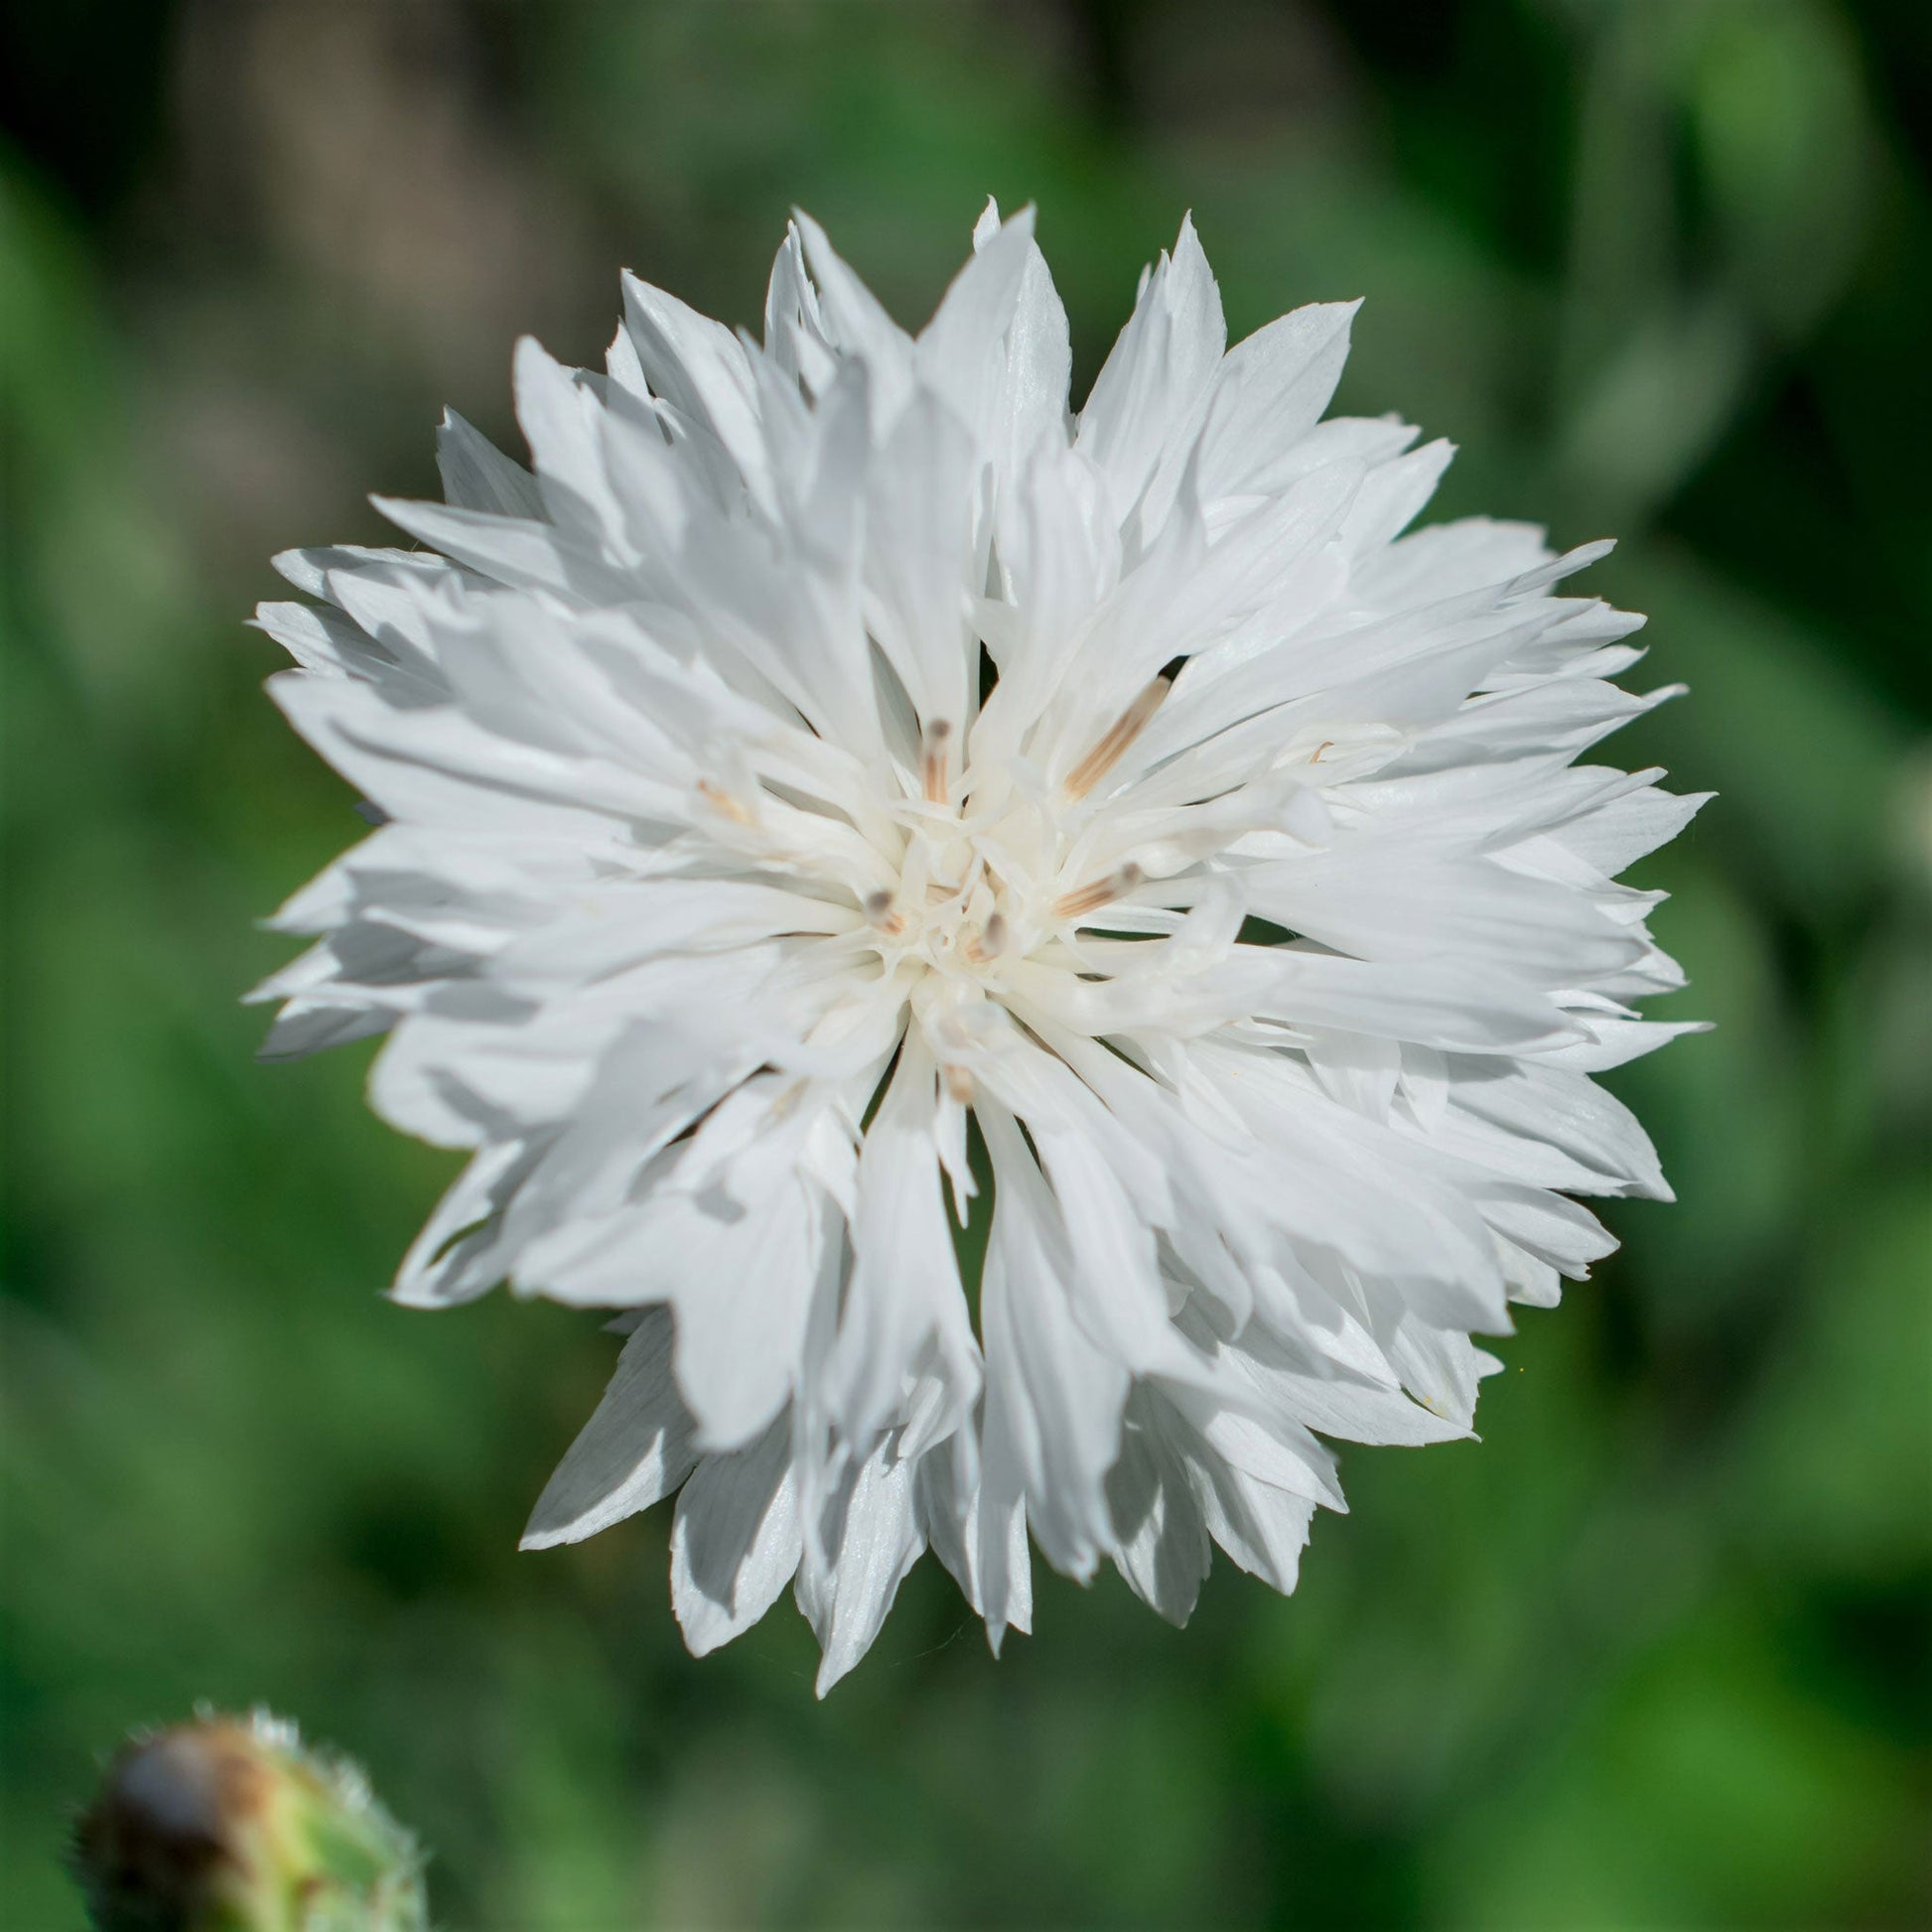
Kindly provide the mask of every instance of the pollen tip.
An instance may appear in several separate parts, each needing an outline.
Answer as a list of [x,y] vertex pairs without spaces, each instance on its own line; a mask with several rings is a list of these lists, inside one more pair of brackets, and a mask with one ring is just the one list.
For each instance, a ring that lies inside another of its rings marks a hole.
[[891,892],[883,889],[867,895],[862,902],[862,909],[869,922],[888,936],[895,937],[903,932],[905,923],[903,916],[895,909],[895,897]]
[[936,719],[926,726],[922,738],[922,765],[921,776],[923,796],[928,803],[945,803],[947,791],[947,767],[946,747],[953,730],[950,720]]
[[1172,689],[1173,679],[1164,672],[1156,674],[1066,776],[1062,785],[1067,798],[1082,798],[1111,767],[1145,728]]
[[1057,917],[1074,918],[1103,906],[1141,884],[1146,876],[1142,867],[1130,860],[1108,876],[1062,896],[1054,902],[1053,911]]
[[1009,935],[1007,922],[1003,913],[996,909],[988,917],[979,932],[967,940],[962,950],[969,962],[975,965],[986,965],[1005,951]]

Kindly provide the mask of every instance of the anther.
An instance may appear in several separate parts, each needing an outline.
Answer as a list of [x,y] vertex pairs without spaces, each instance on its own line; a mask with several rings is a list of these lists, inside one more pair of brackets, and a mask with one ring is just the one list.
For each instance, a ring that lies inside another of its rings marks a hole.
[[1005,951],[1009,936],[1007,922],[1003,913],[996,909],[988,917],[981,931],[966,942],[963,951],[969,962],[976,965],[987,964]]
[[942,1075],[947,1093],[951,1099],[962,1106],[971,1104],[975,1090],[972,1074],[967,1068],[949,1062],[942,1068]]
[[863,909],[869,922],[890,937],[898,937],[905,930],[905,919],[895,908],[894,896],[889,891],[879,890],[867,896],[863,902]]
[[1059,918],[1075,918],[1117,899],[1140,884],[1145,876],[1140,866],[1130,862],[1111,875],[1065,895],[1055,901],[1052,912]]
[[936,720],[925,729],[922,744],[922,787],[925,800],[931,803],[945,803],[947,795],[947,743],[953,729],[947,720]]
[[1324,753],[1328,750],[1333,748],[1335,741],[1324,741],[1316,749],[1308,761],[1312,765],[1319,762]]
[[1079,799],[1110,769],[1158,711],[1172,687],[1173,680],[1163,673],[1150,681],[1067,775],[1062,788],[1069,799]]

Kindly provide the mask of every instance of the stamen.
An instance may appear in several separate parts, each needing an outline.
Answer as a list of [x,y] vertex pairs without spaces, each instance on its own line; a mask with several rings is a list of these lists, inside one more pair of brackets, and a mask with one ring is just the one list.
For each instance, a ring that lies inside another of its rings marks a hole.
[[1058,918],[1074,918],[1108,903],[1133,890],[1146,877],[1140,867],[1130,862],[1111,875],[1063,896],[1054,903],[1053,912]]
[[1064,779],[1063,791],[1070,800],[1083,797],[1129,747],[1160,708],[1171,689],[1173,680],[1160,673],[1142,690]]
[[889,891],[880,890],[868,895],[863,903],[863,909],[869,922],[889,937],[898,937],[905,929],[905,918],[895,909],[894,896]]
[[945,803],[947,796],[947,743],[953,729],[948,721],[936,720],[925,729],[922,746],[922,784],[925,801],[932,803]]
[[972,1074],[966,1067],[949,1063],[942,1067],[942,1075],[947,1093],[951,1099],[962,1106],[971,1104],[975,1090]]
[[738,798],[709,779],[701,777],[697,780],[696,789],[716,811],[740,824],[749,826],[755,823],[752,812]]
[[983,965],[1000,956],[1006,948],[1009,936],[1007,922],[1003,913],[996,909],[989,916],[980,932],[967,941],[962,950],[971,964]]
[[1335,741],[1324,741],[1311,757],[1309,761],[1311,765],[1319,762],[1323,754],[1328,750],[1333,748]]

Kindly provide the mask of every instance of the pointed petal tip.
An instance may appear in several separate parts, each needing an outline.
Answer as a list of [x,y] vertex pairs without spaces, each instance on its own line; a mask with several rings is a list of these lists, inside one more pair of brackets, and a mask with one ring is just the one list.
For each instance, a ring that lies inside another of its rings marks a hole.
[[420,1311],[438,1311],[449,1306],[445,1301],[402,1282],[397,1282],[381,1291],[381,1298],[397,1307]]
[[568,383],[572,374],[533,335],[525,334],[518,337],[513,344],[511,361],[512,389],[520,408],[525,387],[561,378]]

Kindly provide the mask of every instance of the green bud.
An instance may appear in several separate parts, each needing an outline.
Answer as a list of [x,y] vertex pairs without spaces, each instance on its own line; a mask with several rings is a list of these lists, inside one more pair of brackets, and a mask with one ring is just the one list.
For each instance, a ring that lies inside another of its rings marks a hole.
[[108,1766],[98,1795],[77,1828],[73,1861],[96,1932],[424,1932],[427,1925],[421,1855],[413,1839],[375,1801],[360,1770],[347,1760],[304,1747],[294,1726],[259,1712],[246,1721],[203,1714],[194,1722],[131,1737]]

